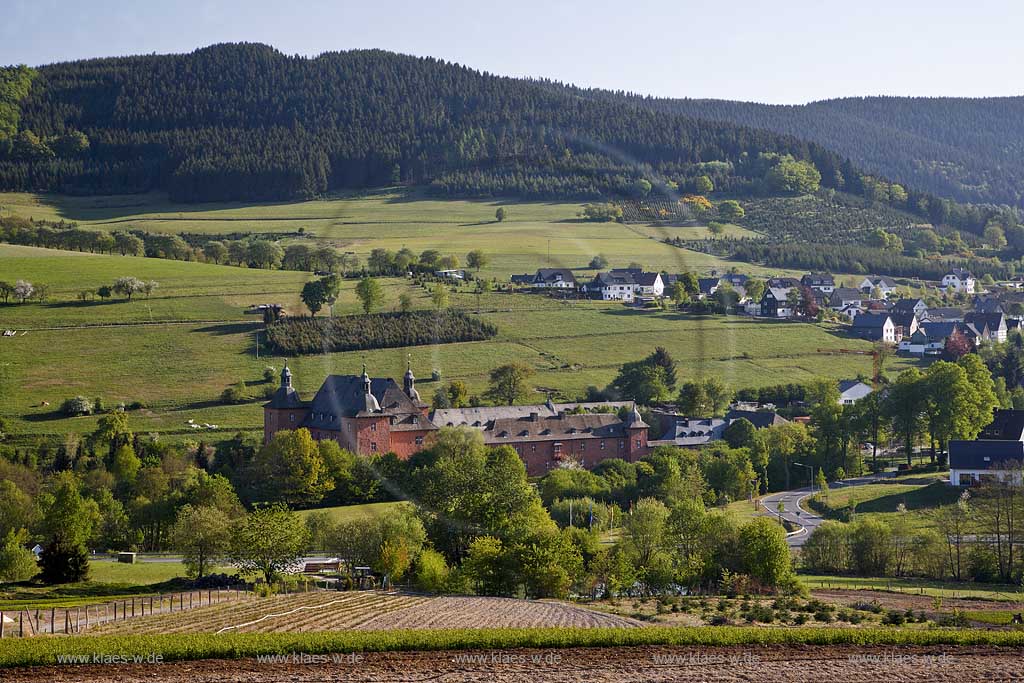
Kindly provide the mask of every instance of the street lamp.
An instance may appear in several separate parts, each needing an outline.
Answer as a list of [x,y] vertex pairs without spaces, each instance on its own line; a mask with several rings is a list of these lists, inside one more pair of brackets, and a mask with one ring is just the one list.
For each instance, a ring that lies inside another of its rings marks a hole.
[[808,469],[809,475],[809,482],[810,488],[812,495],[814,492],[814,481],[813,474],[814,470],[813,466],[801,463],[795,462],[791,464],[798,466],[803,467]]

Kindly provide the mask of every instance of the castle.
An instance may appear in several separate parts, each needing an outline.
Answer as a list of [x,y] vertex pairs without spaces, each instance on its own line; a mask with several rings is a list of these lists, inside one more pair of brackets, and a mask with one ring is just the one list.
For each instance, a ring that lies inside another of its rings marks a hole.
[[[504,406],[432,410],[419,396],[411,366],[407,369],[401,388],[392,378],[370,378],[364,366],[362,375],[329,375],[311,401],[303,401],[293,387],[291,372],[286,365],[281,374],[281,384],[264,408],[264,443],[268,442],[277,431],[307,428],[315,440],[334,440],[343,448],[360,455],[392,452],[404,460],[427,446],[440,427],[462,426],[478,429],[488,446],[509,445],[521,456],[530,476],[540,476],[551,469],[573,463],[589,468],[608,458],[619,458],[633,462],[649,452],[646,425],[632,402],[555,404],[550,401],[540,406]],[[626,413],[624,420],[609,410],[620,410]]]

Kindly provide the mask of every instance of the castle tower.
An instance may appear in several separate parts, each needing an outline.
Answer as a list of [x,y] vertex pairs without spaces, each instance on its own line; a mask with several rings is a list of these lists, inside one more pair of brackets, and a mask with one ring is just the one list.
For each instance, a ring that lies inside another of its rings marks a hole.
[[403,387],[405,394],[414,401],[419,401],[420,397],[415,387],[415,378],[411,369],[411,357],[407,363],[407,370],[404,376]]

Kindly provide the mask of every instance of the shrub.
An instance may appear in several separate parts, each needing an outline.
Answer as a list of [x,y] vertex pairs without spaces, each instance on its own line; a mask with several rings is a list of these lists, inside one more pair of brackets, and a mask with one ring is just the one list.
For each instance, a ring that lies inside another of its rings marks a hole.
[[35,555],[31,551],[24,547],[24,543],[27,538],[27,533],[23,530],[19,533],[9,531],[0,549],[0,583],[25,581],[35,576],[38,571],[38,567]]
[[276,368],[269,366],[264,369],[263,374],[262,374],[264,381],[269,382],[273,382],[276,378]]
[[86,580],[89,573],[88,556],[85,548],[80,545],[61,542],[52,542],[42,552],[39,559],[41,578],[47,584],[59,584],[80,582]]
[[244,385],[245,384],[239,383],[228,387],[221,393],[221,401],[226,404],[236,404],[244,402],[247,398]]
[[87,398],[83,396],[75,396],[64,401],[61,406],[61,412],[65,415],[69,416],[88,415],[93,412],[93,403]]
[[441,593],[445,591],[449,578],[450,570],[442,554],[432,549],[424,549],[416,560],[415,577],[415,584],[418,589],[430,593]]
[[906,622],[906,617],[904,613],[897,610],[889,610],[882,619],[882,624],[900,626]]

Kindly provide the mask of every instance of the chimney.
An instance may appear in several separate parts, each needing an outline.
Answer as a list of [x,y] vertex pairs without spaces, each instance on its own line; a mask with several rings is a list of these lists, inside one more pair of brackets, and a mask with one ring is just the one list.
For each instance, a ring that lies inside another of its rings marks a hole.
[[537,412],[531,412],[530,415],[530,421],[535,422],[539,421],[539,413]]

